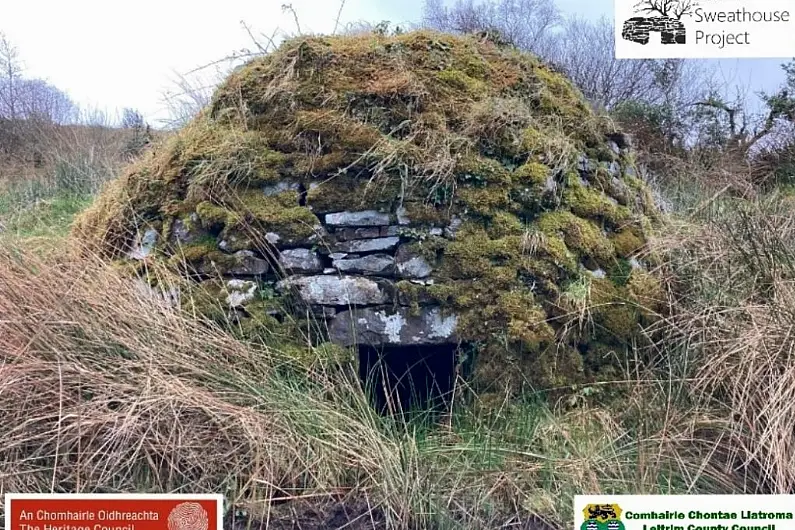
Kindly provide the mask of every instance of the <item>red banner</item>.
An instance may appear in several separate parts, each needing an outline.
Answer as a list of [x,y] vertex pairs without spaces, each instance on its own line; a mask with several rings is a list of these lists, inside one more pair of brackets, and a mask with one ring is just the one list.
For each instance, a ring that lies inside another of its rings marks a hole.
[[222,530],[223,495],[126,494],[7,494],[5,500],[5,530]]

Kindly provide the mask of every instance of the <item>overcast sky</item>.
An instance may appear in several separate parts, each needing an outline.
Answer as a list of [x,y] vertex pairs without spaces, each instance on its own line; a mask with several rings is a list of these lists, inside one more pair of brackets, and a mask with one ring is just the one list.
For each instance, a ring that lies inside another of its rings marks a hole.
[[[289,0],[227,0],[223,2],[201,3],[184,0],[137,0],[133,3],[121,3],[104,0],[0,0],[0,29],[18,48],[28,76],[43,78],[65,91],[82,106],[98,108],[112,112],[125,107],[138,108],[151,123],[167,116],[162,94],[174,88],[175,72],[183,73],[223,57],[236,50],[252,47],[251,40],[241,26],[243,20],[255,31],[270,34],[278,27],[291,32],[296,28],[291,15],[282,11],[281,5]],[[417,21],[421,14],[423,0],[347,0],[342,15],[343,22],[362,20],[374,22],[389,20],[393,22]],[[781,59],[722,61],[721,68],[728,80],[751,86],[753,90],[776,88],[783,78],[780,68]],[[291,0],[300,22],[302,31],[331,32],[340,4],[332,0]],[[594,18],[604,15],[612,16],[613,0],[556,0],[564,12]]]

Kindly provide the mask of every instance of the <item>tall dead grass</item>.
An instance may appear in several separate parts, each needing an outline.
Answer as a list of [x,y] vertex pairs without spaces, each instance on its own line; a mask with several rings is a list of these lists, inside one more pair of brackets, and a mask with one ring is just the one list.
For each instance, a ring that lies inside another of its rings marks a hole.
[[163,491],[222,492],[234,504],[267,519],[274,500],[363,496],[390,528],[489,528],[538,516],[554,526],[569,523],[571,495],[584,492],[684,492],[694,488],[736,491],[732,477],[704,464],[710,441],[693,438],[699,426],[716,424],[698,410],[680,410],[661,381],[650,400],[646,378],[619,411],[585,402],[555,410],[540,406],[510,404],[485,416],[466,410],[444,428],[402,423],[374,414],[356,380],[344,370],[308,372],[268,346],[242,343],[211,324],[181,312],[103,262],[81,255],[57,259],[6,246],[0,250],[0,430],[0,492],[98,492]]
[[726,421],[713,457],[715,464],[745,483],[746,492],[795,493],[795,308],[795,223],[792,198],[777,194],[753,200],[713,198],[712,205],[697,209],[702,215],[672,226],[673,230],[658,243],[668,254],[675,279],[677,316],[669,323],[667,351],[682,352],[681,356],[674,355],[672,362],[693,362],[692,380],[689,385],[695,402],[714,411]]

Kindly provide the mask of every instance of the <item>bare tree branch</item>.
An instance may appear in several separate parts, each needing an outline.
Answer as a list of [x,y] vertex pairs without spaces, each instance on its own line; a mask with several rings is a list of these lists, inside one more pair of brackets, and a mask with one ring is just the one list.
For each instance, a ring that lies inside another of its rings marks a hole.
[[455,4],[448,9],[441,0],[426,0],[424,6],[424,24],[436,30],[458,33],[476,33],[496,30],[505,40],[519,48],[533,52],[539,55],[545,55],[551,48],[552,33],[563,21],[560,11],[552,0],[483,0],[479,3],[469,0],[456,0]]
[[673,15],[678,19],[681,19],[685,14],[690,15],[698,4],[692,0],[679,0],[673,8],[672,11]]
[[297,31],[299,35],[303,33],[301,29],[297,13],[291,4],[282,4],[282,12],[288,12],[292,13],[294,21]]
[[657,13],[663,16],[669,17],[673,17],[680,19],[686,14],[692,14],[693,9],[698,5],[694,0],[642,0],[635,4],[634,9],[639,12],[648,14]]
[[337,31],[340,23],[342,12],[346,2],[346,0],[341,0],[339,9],[337,15],[335,19],[335,24],[333,29],[332,34],[336,34]]

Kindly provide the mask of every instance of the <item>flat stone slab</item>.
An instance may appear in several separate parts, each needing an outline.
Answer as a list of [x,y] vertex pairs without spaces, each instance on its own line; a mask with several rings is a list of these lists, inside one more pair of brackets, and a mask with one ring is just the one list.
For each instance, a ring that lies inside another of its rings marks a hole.
[[159,237],[157,231],[153,229],[148,229],[141,235],[139,233],[135,244],[128,254],[129,259],[142,260],[149,256],[153,251],[157,242]]
[[400,237],[385,237],[381,238],[358,240],[346,241],[337,243],[333,249],[335,252],[356,253],[379,252],[389,251],[398,245]]
[[413,254],[407,250],[405,246],[399,248],[396,257],[396,261],[398,276],[402,278],[417,279],[428,277],[432,272],[432,268],[423,257]]
[[299,248],[295,249],[282,250],[279,257],[279,264],[286,270],[293,273],[315,273],[322,272],[323,268],[323,264],[316,252],[309,249]]
[[173,244],[187,245],[192,243],[201,238],[207,237],[209,233],[201,227],[200,221],[198,216],[195,212],[190,214],[188,223],[178,218],[174,220],[170,231],[169,242]]
[[358,344],[367,344],[372,346],[387,345],[413,345],[448,344],[457,342],[456,333],[458,318],[455,314],[446,314],[438,306],[421,308],[419,315],[413,315],[410,308],[389,309],[385,308],[368,308],[343,311],[337,314],[329,323],[329,335],[331,342],[346,347]]
[[269,270],[269,265],[267,261],[257,257],[252,251],[242,250],[231,255],[236,259],[236,264],[228,269],[227,274],[246,276],[256,276],[264,274]]
[[226,282],[228,293],[226,300],[230,308],[234,308],[241,307],[254,299],[256,295],[257,287],[258,287],[256,282],[237,279],[233,279]]
[[385,227],[361,227],[357,228],[340,228],[335,230],[334,235],[338,241],[345,241],[359,239],[368,239],[381,237],[382,228],[387,228]]
[[293,276],[280,281],[276,285],[276,289],[283,292],[295,287],[305,303],[316,305],[341,306],[356,305],[375,305],[387,303],[390,299],[390,294],[387,289],[388,283],[381,282],[361,277],[324,275],[317,275],[313,276]]
[[367,275],[390,275],[394,273],[395,269],[395,259],[391,256],[380,254],[374,254],[358,258],[350,259],[340,259],[332,261],[332,266],[341,272],[362,274]]
[[335,213],[326,214],[325,219],[326,225],[333,227],[355,227],[384,226],[390,224],[390,218],[389,214],[383,213],[373,210],[352,212],[347,211]]
[[263,186],[263,192],[265,196],[270,196],[279,194],[288,191],[300,191],[300,184],[296,182],[291,182],[283,181],[277,183],[273,185]]

